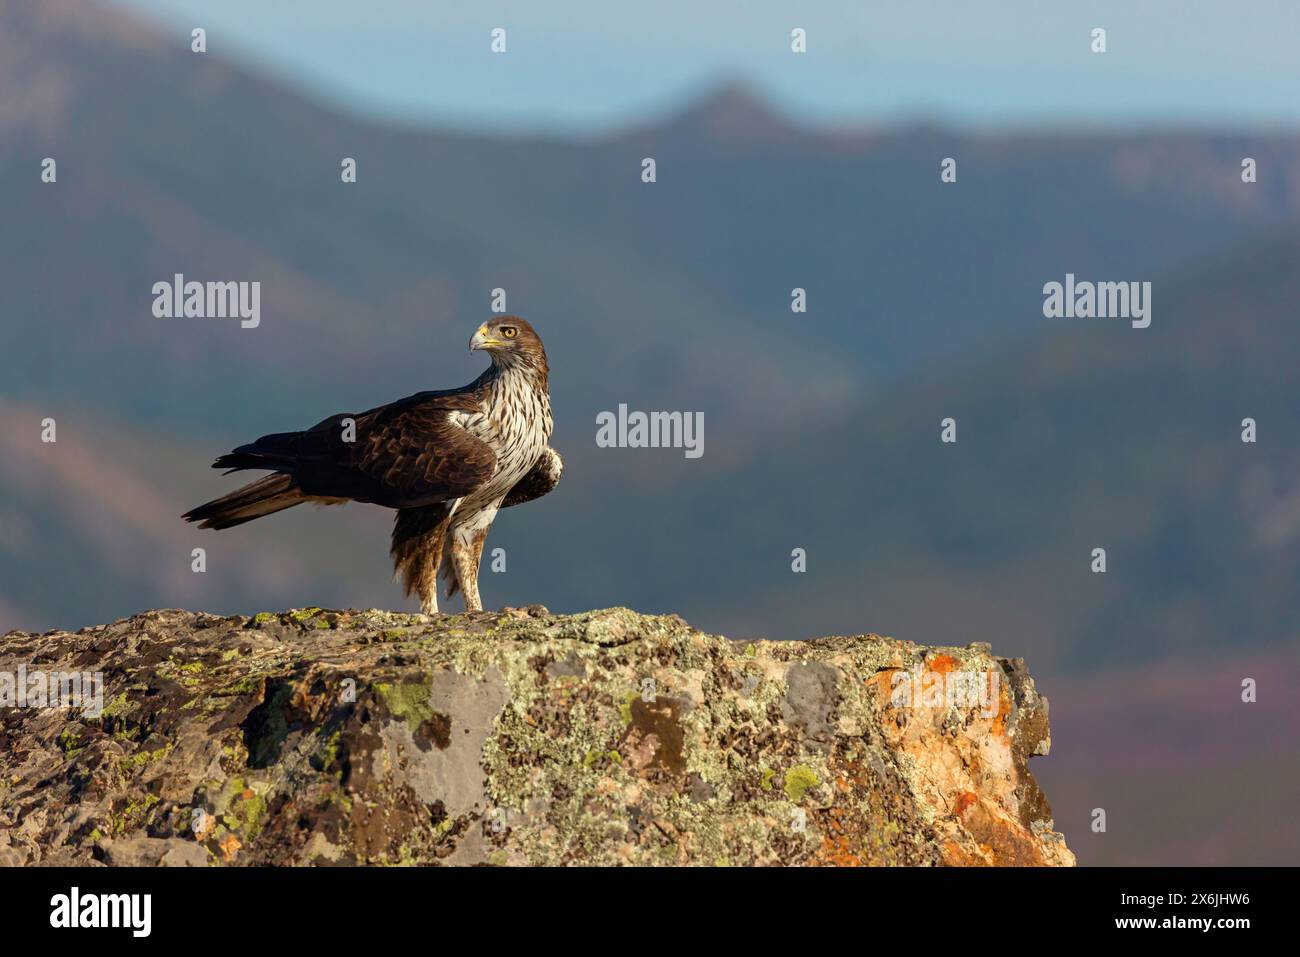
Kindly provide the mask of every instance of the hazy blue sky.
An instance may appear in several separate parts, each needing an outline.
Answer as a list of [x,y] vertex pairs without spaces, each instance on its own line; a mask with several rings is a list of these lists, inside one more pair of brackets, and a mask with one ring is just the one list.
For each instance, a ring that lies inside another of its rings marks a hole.
[[[115,0],[186,30],[198,24],[209,30],[209,51],[267,67],[356,108],[408,119],[430,119],[488,128],[598,129],[666,110],[723,78],[747,79],[794,115],[821,122],[924,117],[973,124],[1148,122],[1300,125],[1300,0],[1072,0],[859,0],[794,4],[772,0],[649,0],[643,3],[591,0],[437,2],[421,0]],[[508,53],[491,55],[488,32],[499,25],[508,31]],[[789,52],[790,29],[807,29],[810,52],[801,56]],[[1089,52],[1090,30],[1105,27],[1110,51],[1101,56]]]

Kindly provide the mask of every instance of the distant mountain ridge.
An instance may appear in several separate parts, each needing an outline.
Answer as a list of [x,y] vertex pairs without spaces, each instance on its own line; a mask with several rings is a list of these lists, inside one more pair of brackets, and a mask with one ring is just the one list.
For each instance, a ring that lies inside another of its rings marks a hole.
[[[207,546],[230,556],[199,582],[164,570],[190,539],[122,508],[96,548],[65,504],[70,492],[93,497],[92,467],[55,484],[26,445],[32,416],[57,415],[64,443],[174,507],[218,490],[207,459],[248,438],[417,391],[467,382],[479,368],[460,348],[497,289],[541,330],[551,355],[558,444],[570,464],[562,491],[501,529],[535,593],[556,607],[587,607],[612,599],[686,610],[719,630],[735,631],[735,607],[772,607],[745,625],[786,633],[790,547],[828,535],[808,580],[824,631],[844,626],[865,550],[904,556],[918,594],[897,593],[899,615],[947,609],[923,596],[958,573],[937,564],[1040,533],[1028,511],[1009,538],[995,524],[968,538],[958,511],[942,533],[886,486],[884,479],[980,510],[981,502],[944,493],[950,462],[936,457],[936,415],[956,404],[965,456],[981,433],[954,382],[977,384],[995,422],[1047,407],[1033,429],[1059,428],[1050,415],[1081,415],[1101,364],[1178,347],[1179,363],[1257,362],[1220,344],[1240,331],[1200,322],[1195,340],[1173,340],[1189,262],[1228,262],[1225,250],[1293,223],[1300,208],[1300,152],[1295,135],[1179,132],[970,135],[935,129],[805,130],[741,86],[729,84],[674,116],[589,141],[519,140],[387,127],[359,119],[188,48],[188,40],[95,7],[0,2],[0,176],[9,228],[0,231],[0,301],[15,343],[0,362],[12,457],[1,471],[14,504],[2,560],[23,584],[3,599],[25,626],[72,625],[162,603],[183,579],[186,604],[269,603],[275,588],[316,588],[332,604],[393,601],[382,560],[384,514],[366,509],[291,520],[294,535],[250,531]],[[1069,272],[1105,280],[1156,279],[1154,324],[1145,341],[1114,330],[1052,325],[1041,316],[1042,285]],[[595,415],[620,405],[703,412],[708,451],[698,462],[594,446]],[[204,280],[260,280],[264,296],[261,327],[152,318],[150,287],[178,272]],[[288,547],[295,535],[325,542],[373,535],[375,559]],[[860,542],[846,533],[829,487],[871,522]],[[234,571],[237,555],[254,551],[283,570],[280,577]],[[1266,467],[1283,516],[1291,493],[1282,462]],[[967,612],[980,602],[980,577],[958,560]],[[69,570],[104,582],[73,597],[60,583]],[[658,503],[663,521],[631,522],[630,503]],[[1260,348],[1285,355],[1284,328],[1271,324]],[[1002,604],[964,619],[978,632],[1008,610]],[[39,182],[43,156],[59,159],[58,184]],[[1259,183],[1240,182],[1241,156],[1257,158]],[[1059,383],[1035,370],[1044,361],[1076,375]],[[989,565],[986,573],[1004,583],[1029,570]],[[340,183],[340,161],[357,159],[358,183]],[[957,183],[940,183],[939,161],[957,159]],[[640,182],[641,159],[657,158],[658,182]],[[793,288],[807,290],[808,313],[790,312]],[[1002,454],[1036,445],[1007,432]],[[1166,368],[1179,389],[1192,364]],[[1020,635],[1052,622],[1039,610]],[[1036,596],[1049,608],[1057,593],[1040,583]],[[32,567],[33,535],[47,544]],[[621,554],[593,569],[589,555]],[[557,538],[573,561],[553,560]]]

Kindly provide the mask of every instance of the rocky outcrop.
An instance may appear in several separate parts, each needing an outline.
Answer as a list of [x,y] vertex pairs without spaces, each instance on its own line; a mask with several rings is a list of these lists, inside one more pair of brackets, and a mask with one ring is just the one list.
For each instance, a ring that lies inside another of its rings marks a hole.
[[[9,634],[0,639],[0,864],[215,865],[273,864],[1068,865],[1074,862],[1025,763],[1049,748],[1047,707],[1021,662],[992,657],[987,647],[927,648],[873,635],[794,642],[736,642],[699,632],[675,616],[645,616],[620,608],[561,617],[537,608],[443,617],[309,609],[244,618],[161,609],[75,633]],[[14,697],[56,672],[103,674],[103,700],[60,710]]]

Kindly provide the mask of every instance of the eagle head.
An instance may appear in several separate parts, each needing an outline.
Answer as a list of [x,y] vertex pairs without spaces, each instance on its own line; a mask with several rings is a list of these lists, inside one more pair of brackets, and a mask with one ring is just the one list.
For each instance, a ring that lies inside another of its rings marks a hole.
[[545,352],[540,339],[529,323],[515,316],[504,316],[487,321],[479,327],[470,340],[469,347],[471,351],[483,350],[488,352],[495,364],[511,364],[521,360],[532,364],[545,363]]

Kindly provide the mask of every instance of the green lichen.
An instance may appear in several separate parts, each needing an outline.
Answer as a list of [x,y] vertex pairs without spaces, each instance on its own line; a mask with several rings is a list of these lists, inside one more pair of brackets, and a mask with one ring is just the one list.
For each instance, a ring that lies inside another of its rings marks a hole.
[[60,747],[66,757],[71,758],[84,749],[84,746],[79,746],[81,739],[80,731],[72,728],[65,728],[60,734],[58,739]]
[[242,777],[235,776],[227,780],[216,800],[216,809],[220,820],[229,831],[241,836],[245,845],[255,839],[260,832],[267,809],[267,785],[251,782],[247,784]]
[[312,629],[327,630],[333,627],[332,619],[336,622],[338,616],[333,613],[323,614],[321,608],[316,606],[310,606],[306,608],[290,611],[289,616],[301,625]]
[[322,609],[316,605],[301,609],[293,610],[288,613],[291,618],[301,625],[312,629],[327,630],[332,627],[330,618],[322,614]]
[[624,700],[620,703],[619,710],[624,726],[629,726],[632,722],[632,702],[639,697],[639,692],[635,691],[631,691],[626,694]]
[[622,756],[618,750],[606,750],[599,748],[591,748],[586,753],[583,760],[584,767],[589,769],[605,762],[622,766]]
[[276,615],[269,612],[263,612],[255,615],[253,619],[254,623],[261,625],[276,619]]
[[267,807],[267,802],[263,795],[254,792],[252,796],[238,802],[233,806],[226,818],[227,826],[231,826],[243,836],[245,843],[251,842],[260,831]]
[[193,688],[198,686],[201,681],[200,675],[204,670],[204,664],[199,661],[194,661],[176,667],[179,683],[186,688]]
[[124,834],[130,829],[137,827],[146,822],[149,810],[160,802],[158,795],[149,793],[141,800],[131,799],[120,814],[109,814],[109,823],[110,834],[117,836]]
[[103,717],[119,717],[125,715],[130,709],[126,693],[122,692],[104,707],[101,713]]
[[424,722],[431,719],[435,713],[431,703],[431,688],[423,684],[414,682],[396,685],[385,683],[376,683],[374,689],[385,701],[391,713],[396,717],[403,720],[413,732]]
[[120,759],[117,763],[118,769],[125,773],[131,773],[163,757],[172,750],[174,744],[168,743],[161,748],[154,750],[142,750],[128,758]]
[[799,803],[805,795],[807,791],[818,786],[821,782],[813,770],[805,765],[799,765],[792,768],[786,773],[784,781],[784,790],[787,797],[792,803]]
[[775,775],[775,770],[770,768],[762,768],[760,786],[765,791],[771,791],[773,788],[773,782]]
[[248,676],[240,679],[230,684],[217,689],[212,692],[213,696],[222,697],[235,696],[255,693],[260,687],[263,680],[257,677]]
[[323,741],[321,748],[321,770],[326,771],[336,768],[338,760],[338,756],[341,739],[341,730],[336,730]]

